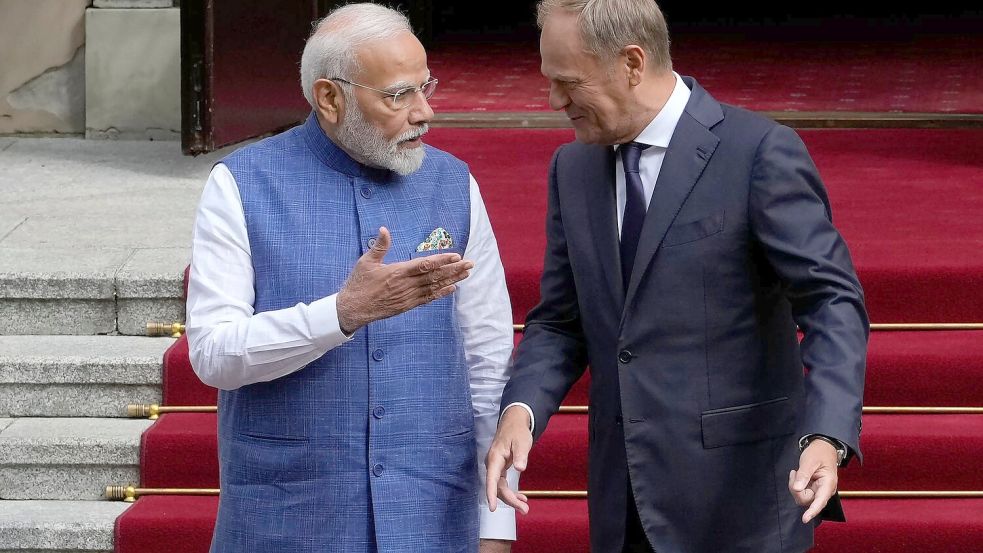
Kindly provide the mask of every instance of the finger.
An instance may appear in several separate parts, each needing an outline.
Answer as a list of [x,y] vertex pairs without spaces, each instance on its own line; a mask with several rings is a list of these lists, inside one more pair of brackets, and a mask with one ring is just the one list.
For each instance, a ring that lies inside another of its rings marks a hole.
[[819,467],[819,462],[807,461],[803,464],[800,465],[799,469],[795,473],[795,479],[792,486],[795,491],[803,491],[808,487],[809,483],[814,477],[815,473]]
[[527,498],[523,495],[517,493],[511,489],[508,485],[506,478],[503,477],[499,479],[498,486],[499,497],[508,505],[519,511],[523,514],[528,514],[529,507]]
[[406,262],[411,266],[408,274],[425,274],[452,263],[456,263],[461,261],[461,256],[456,253],[449,253],[445,254],[435,254],[412,260]]
[[809,505],[814,495],[814,491],[808,488],[804,490],[796,490],[794,487],[796,472],[794,470],[790,472],[788,486],[790,492],[797,505],[804,507],[805,506]]
[[409,286],[424,293],[432,292],[459,282],[470,276],[470,268],[466,265],[461,265],[449,270],[441,269],[422,274],[417,275],[407,282]]
[[466,277],[475,264],[469,260],[459,260],[432,269],[423,273],[411,271],[409,274],[416,274],[414,281],[417,285],[422,285],[439,282],[449,279],[460,280]]
[[501,475],[505,469],[507,460],[503,455],[494,452],[494,448],[490,450],[486,459],[486,497],[488,501],[490,511],[494,512],[497,507],[498,485]]
[[456,290],[456,286],[452,284],[450,285],[436,290],[432,290],[425,288],[421,289],[413,301],[413,307],[432,302],[447,296],[455,292]]
[[835,491],[835,487],[830,479],[823,479],[819,485],[811,504],[807,510],[803,515],[802,519],[803,523],[808,523],[822,511],[825,507]]
[[423,289],[433,293],[439,291],[454,285],[470,276],[470,272],[466,272],[460,275],[452,275],[452,276],[435,283],[430,284],[429,286]]
[[391,245],[391,235],[386,227],[380,227],[379,232],[373,244],[370,249],[366,254],[370,260],[380,263],[382,262]]

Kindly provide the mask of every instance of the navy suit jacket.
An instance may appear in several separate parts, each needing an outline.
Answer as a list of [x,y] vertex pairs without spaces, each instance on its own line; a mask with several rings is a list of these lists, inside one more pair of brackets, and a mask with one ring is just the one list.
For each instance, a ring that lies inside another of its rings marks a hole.
[[[615,161],[612,147],[571,143],[557,149],[550,168],[546,250],[540,302],[530,313],[502,404],[526,402],[536,415],[536,439],[588,363],[591,367],[588,487],[592,552],[621,552],[630,485],[645,533],[658,553],[799,552],[812,546],[813,524],[805,525],[787,487],[789,471],[798,466],[797,438],[815,432],[842,440],[858,456],[868,323],[862,292],[845,243],[832,224],[827,194],[804,144],[792,130],[753,113],[718,103],[691,78],[683,79],[693,92],[670,142],[644,223],[628,289],[621,282],[615,199]],[[805,333],[800,348],[797,326]]]

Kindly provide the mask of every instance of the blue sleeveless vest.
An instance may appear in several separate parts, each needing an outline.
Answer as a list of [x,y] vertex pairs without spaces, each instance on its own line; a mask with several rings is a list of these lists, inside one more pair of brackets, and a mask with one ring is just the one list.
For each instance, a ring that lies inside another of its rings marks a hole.
[[[349,341],[289,376],[218,394],[221,499],[211,551],[243,553],[362,552],[401,553],[477,551],[478,527],[478,478],[473,416],[467,367],[455,311],[455,295],[367,325]],[[464,254],[470,230],[469,171],[463,162],[428,145],[422,169],[406,177],[358,164],[328,139],[312,114],[303,125],[236,151],[223,160],[237,181],[244,211],[255,276],[255,311],[259,313],[311,302],[337,292],[381,225],[389,228],[394,242],[385,260],[386,264],[434,252],[417,253],[415,248],[440,226],[451,234],[454,252]]]

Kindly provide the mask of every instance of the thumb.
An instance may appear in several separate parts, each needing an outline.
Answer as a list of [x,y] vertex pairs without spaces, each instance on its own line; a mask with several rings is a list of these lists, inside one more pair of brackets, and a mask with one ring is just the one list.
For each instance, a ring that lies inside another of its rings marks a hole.
[[795,473],[793,489],[797,491],[803,491],[808,485],[815,471],[815,467],[800,466],[800,467]]
[[391,245],[391,235],[386,227],[380,227],[379,232],[374,243],[366,254],[369,259],[381,264]]

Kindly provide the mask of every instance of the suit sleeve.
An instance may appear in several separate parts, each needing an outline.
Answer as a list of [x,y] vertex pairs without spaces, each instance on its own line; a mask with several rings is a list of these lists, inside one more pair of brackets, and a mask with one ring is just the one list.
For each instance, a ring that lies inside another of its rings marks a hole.
[[524,335],[517,349],[513,363],[513,374],[504,392],[502,405],[507,406],[513,403],[524,403],[533,410],[535,421],[534,436],[537,440],[547,426],[547,422],[575,382],[582,376],[587,364],[586,344],[582,328],[576,288],[571,268],[561,211],[558,186],[558,164],[564,150],[562,146],[554,155],[549,172],[548,195],[548,209],[546,227],[547,244],[540,287],[540,303],[528,313]]
[[763,139],[758,148],[752,174],[748,207],[751,230],[774,269],[784,282],[794,318],[804,336],[801,346],[802,361],[808,372],[805,380],[806,410],[801,420],[799,435],[816,433],[839,439],[860,459],[859,439],[869,323],[863,300],[863,292],[844,240],[833,225],[828,197],[817,170],[801,139],[789,127],[775,126]]

